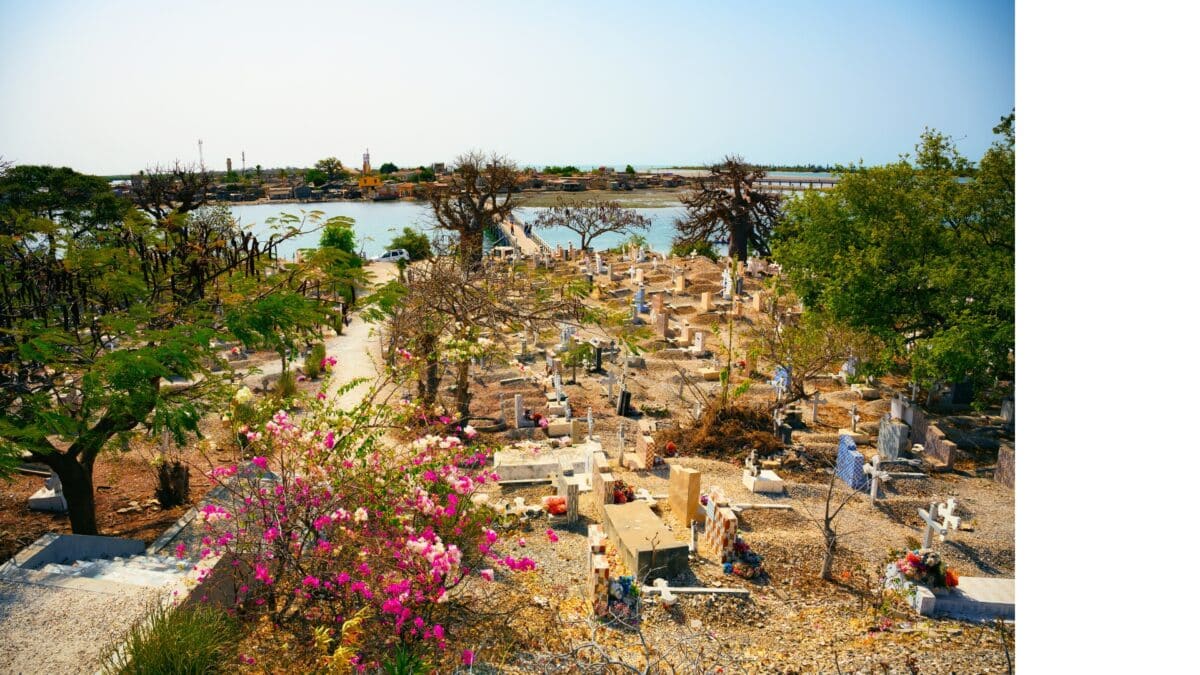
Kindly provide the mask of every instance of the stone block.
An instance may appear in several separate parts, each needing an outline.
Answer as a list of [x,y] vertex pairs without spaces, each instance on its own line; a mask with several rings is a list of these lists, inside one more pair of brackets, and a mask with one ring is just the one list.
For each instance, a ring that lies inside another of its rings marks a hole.
[[864,400],[876,400],[880,398],[880,394],[878,389],[864,384],[855,384],[850,388],[859,394],[860,397]]
[[1015,489],[1015,447],[1004,443],[1000,448],[996,467],[994,475],[994,479],[999,483],[1011,489]]
[[986,622],[994,620],[1015,620],[1015,580],[1007,578],[979,577],[960,577],[957,588],[932,590],[924,586],[915,585],[915,593],[909,598],[914,610],[923,615],[969,621]]
[[688,568],[688,543],[676,541],[674,535],[653,512],[647,503],[640,501],[624,504],[609,504],[603,507],[605,531],[613,537],[619,553],[628,570],[639,579],[676,576]]
[[737,536],[738,520],[732,509],[719,504],[712,498],[705,507],[705,526],[704,539],[707,550],[717,562],[722,563],[729,561],[733,554],[733,545]]
[[27,499],[28,508],[32,510],[55,513],[66,513],[68,509],[67,503],[64,495],[60,492],[44,487],[39,489]]
[[781,494],[786,492],[784,481],[773,471],[769,470],[760,470],[757,476],[752,475],[749,469],[745,469],[743,473],[742,481],[744,486],[753,493],[768,494]]
[[864,490],[868,488],[869,482],[863,470],[864,460],[863,454],[857,450],[857,446],[854,440],[849,436],[840,436],[839,441],[835,472],[847,485],[856,490]]
[[670,470],[668,493],[668,500],[673,516],[682,527],[689,528],[692,522],[701,519],[698,515],[701,474],[698,470],[686,468],[672,464]]
[[884,459],[891,460],[898,459],[901,452],[907,449],[910,428],[899,419],[890,419],[879,423],[878,446],[880,456]]
[[721,370],[710,368],[702,368],[700,371],[700,375],[704,381],[719,381]]
[[929,425],[925,436],[924,453],[925,459],[935,466],[947,470],[952,470],[955,462],[957,451],[957,445],[948,439],[943,431],[936,425]]

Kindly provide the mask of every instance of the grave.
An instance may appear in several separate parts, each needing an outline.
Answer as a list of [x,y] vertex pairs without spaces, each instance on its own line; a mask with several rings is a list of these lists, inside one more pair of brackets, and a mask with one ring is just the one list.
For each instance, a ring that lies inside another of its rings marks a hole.
[[1015,620],[1015,580],[1010,578],[980,577],[959,577],[957,588],[932,590],[922,585],[914,585],[914,593],[909,596],[911,605],[920,615],[936,617],[981,622],[991,621],[997,619],[1009,621]]
[[635,444],[635,450],[631,452],[622,452],[621,462],[623,466],[635,470],[648,470],[653,468],[656,456],[655,443],[652,435],[646,434],[639,430]]
[[494,470],[500,477],[500,481],[523,481],[547,479],[560,473],[560,468],[564,462],[568,462],[576,473],[585,471],[588,465],[590,455],[599,444],[588,444],[564,448],[553,448],[543,447],[536,444],[528,444],[497,451],[493,456]]
[[880,421],[878,436],[878,449],[883,458],[889,460],[899,459],[900,454],[908,448],[910,431],[908,426],[898,419],[888,417]]
[[611,472],[611,468],[608,463],[607,455],[601,451],[594,451],[592,457],[592,490],[596,500],[597,510],[603,512],[604,505],[614,503],[614,492],[616,479]]
[[44,480],[44,485],[28,498],[27,505],[31,510],[55,513],[64,513],[68,512],[68,506],[62,490],[61,479],[51,471],[51,475]]
[[839,435],[835,474],[854,490],[866,490],[869,484],[863,469],[864,463],[864,455],[857,450],[857,444],[850,435]]
[[671,464],[670,471],[668,493],[668,501],[673,515],[682,527],[690,528],[692,523],[698,520],[700,484],[701,474],[698,470],[685,468],[676,464]]
[[705,527],[704,540],[709,553],[720,563],[728,562],[733,556],[733,545],[737,536],[738,519],[735,513],[729,508],[728,503],[723,497],[714,493],[708,496],[708,502],[704,505],[705,517]]
[[603,508],[604,529],[615,537],[619,554],[630,572],[638,579],[649,578],[655,576],[677,576],[688,569],[688,543],[675,541],[674,535],[653,512],[645,501],[635,501],[624,504],[607,504]]
[[588,526],[588,535],[586,544],[588,548],[586,557],[589,582],[587,586],[587,598],[594,614],[601,617],[607,614],[610,574],[606,555],[607,539],[602,528],[598,525],[594,524]]
[[[951,529],[957,530],[961,523],[960,517],[952,515],[956,507],[956,501],[953,497],[946,502],[940,504],[936,502],[931,503],[928,512],[924,509],[918,509],[918,514],[926,524],[923,537],[922,548],[928,549],[932,548],[932,535],[936,532],[939,536],[939,541],[943,543]],[[940,515],[942,520],[938,521]]]
[[757,461],[757,451],[752,449],[750,454],[746,459],[742,477],[742,484],[753,493],[759,493],[768,494],[772,493],[781,494],[787,492],[783,480],[772,470],[760,468]]
[[943,431],[936,425],[929,425],[925,434],[924,451],[923,457],[928,460],[936,468],[949,471],[953,469],[957,453],[957,445],[948,439]]

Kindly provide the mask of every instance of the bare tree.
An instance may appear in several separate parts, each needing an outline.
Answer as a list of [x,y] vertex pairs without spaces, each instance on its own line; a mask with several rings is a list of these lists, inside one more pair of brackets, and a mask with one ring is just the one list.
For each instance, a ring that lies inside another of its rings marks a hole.
[[472,151],[456,158],[452,174],[426,189],[431,209],[438,227],[456,232],[459,236],[458,253],[460,264],[465,269],[478,267],[482,262],[484,233],[487,228],[493,227],[509,217],[516,206],[513,195],[518,188],[520,173],[516,164],[503,156],[494,153],[489,157],[478,151]]
[[141,172],[131,179],[131,198],[137,206],[150,214],[160,223],[164,222],[170,215],[190,212],[207,203],[208,193],[212,186],[211,178],[207,172],[190,165],[184,165],[177,161],[171,167],[156,166]]
[[421,402],[428,407],[435,402],[442,376],[441,362],[448,359],[455,368],[455,407],[459,415],[467,417],[470,406],[469,378],[471,359],[486,353],[486,345],[518,326],[537,328],[560,322],[578,322],[582,316],[581,289],[564,294],[558,298],[550,297],[532,287],[530,278],[497,265],[484,265],[465,269],[451,257],[442,255],[408,266],[405,279],[393,281],[380,297],[388,300],[380,306],[388,323],[389,361],[394,361],[396,351],[405,347],[421,364],[418,392]]
[[724,237],[728,239],[728,255],[740,261],[746,261],[750,249],[761,255],[768,255],[770,234],[779,215],[780,196],[754,189],[754,183],[765,176],[765,171],[748,165],[739,155],[725,156],[724,162],[709,167],[709,176],[701,180],[699,188],[682,199],[688,213],[687,217],[676,221],[679,243],[701,243]]
[[555,206],[538,216],[534,224],[540,227],[563,227],[580,235],[580,249],[585,250],[589,249],[593,240],[599,236],[608,233],[627,234],[633,230],[646,230],[651,220],[640,215],[634,210],[621,207],[618,202],[598,199],[589,199],[577,204],[571,204],[560,198]]

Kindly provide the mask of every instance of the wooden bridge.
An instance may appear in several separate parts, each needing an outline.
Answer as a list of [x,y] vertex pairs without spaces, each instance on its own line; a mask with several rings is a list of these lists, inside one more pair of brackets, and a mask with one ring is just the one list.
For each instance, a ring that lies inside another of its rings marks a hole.
[[787,176],[769,175],[761,179],[755,181],[755,187],[760,190],[770,192],[787,192],[809,190],[824,190],[831,189],[841,180],[835,176],[820,177],[814,176]]

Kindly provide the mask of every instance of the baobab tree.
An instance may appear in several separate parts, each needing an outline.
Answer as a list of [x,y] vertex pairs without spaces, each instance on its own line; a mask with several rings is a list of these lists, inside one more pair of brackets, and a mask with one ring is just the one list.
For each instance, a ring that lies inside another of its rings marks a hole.
[[520,172],[516,164],[505,157],[497,154],[486,156],[482,152],[472,151],[458,157],[453,165],[451,174],[426,189],[434,219],[438,227],[456,232],[459,236],[458,253],[460,264],[464,269],[477,268],[482,261],[484,232],[508,218],[517,205],[513,195],[518,187]]
[[740,156],[726,156],[723,162],[709,167],[709,176],[701,180],[699,187],[682,199],[688,215],[676,221],[677,243],[696,244],[719,238],[728,238],[728,255],[739,261],[745,261],[751,248],[759,255],[770,255],[769,241],[772,230],[779,215],[781,201],[779,196],[754,189],[754,183],[765,176],[764,170],[747,165]]
[[589,199],[573,205],[561,198],[551,209],[539,215],[533,224],[539,227],[561,227],[572,231],[580,236],[580,248],[586,251],[597,237],[607,233],[627,234],[634,230],[646,230],[651,221],[633,210],[621,207],[618,202],[598,199]]

